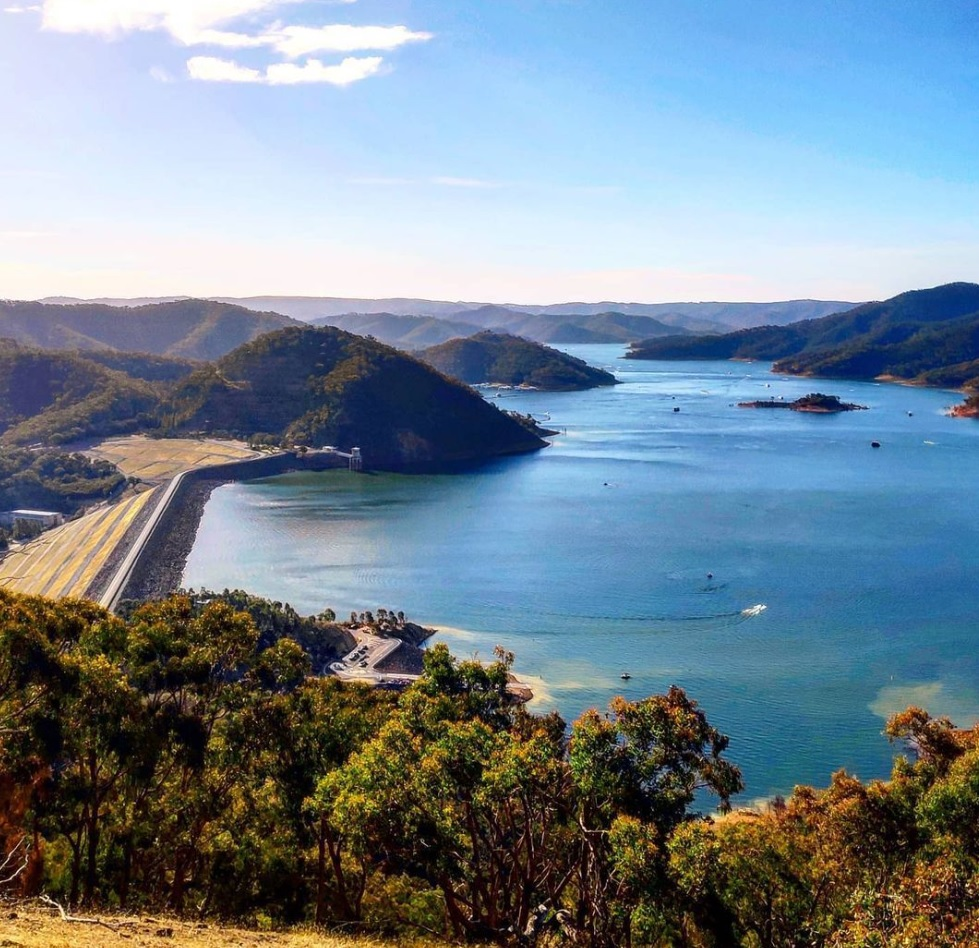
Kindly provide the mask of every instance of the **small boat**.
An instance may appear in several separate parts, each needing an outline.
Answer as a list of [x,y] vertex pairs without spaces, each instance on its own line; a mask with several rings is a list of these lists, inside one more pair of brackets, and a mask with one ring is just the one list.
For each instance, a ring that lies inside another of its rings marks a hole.
[[880,448],[882,444],[878,441],[875,440],[871,442],[871,447],[874,448]]
[[630,680],[632,676],[627,672],[625,672],[620,675],[621,680]]

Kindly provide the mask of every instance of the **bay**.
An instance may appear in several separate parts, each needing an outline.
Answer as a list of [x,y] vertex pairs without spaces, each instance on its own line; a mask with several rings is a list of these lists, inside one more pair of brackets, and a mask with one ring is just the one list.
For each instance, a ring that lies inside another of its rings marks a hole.
[[[466,473],[436,476],[301,474],[220,487],[208,503],[183,579],[185,587],[243,588],[314,613],[328,605],[339,614],[384,606],[436,627],[458,655],[488,658],[497,643],[517,653],[517,671],[532,678],[536,710],[557,709],[568,719],[621,693],[635,699],[680,683],[732,740],[728,755],[743,768],[747,799],[789,792],[796,783],[823,785],[840,766],[865,779],[887,776],[895,750],[880,733],[887,715],[913,702],[966,725],[979,716],[976,477],[979,466],[979,423],[945,416],[957,394],[885,384],[781,378],[763,363],[625,361],[619,346],[567,346],[567,351],[614,371],[622,385],[578,393],[500,393],[499,406],[533,414],[561,432],[541,453],[497,461]],[[737,401],[798,397],[816,389],[869,407],[868,411],[829,415],[736,408]]]

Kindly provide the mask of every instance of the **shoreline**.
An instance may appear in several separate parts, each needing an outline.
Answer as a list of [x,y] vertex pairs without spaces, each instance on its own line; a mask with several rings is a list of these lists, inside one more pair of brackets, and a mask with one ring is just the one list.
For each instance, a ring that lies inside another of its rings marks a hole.
[[[291,454],[278,454],[197,468],[186,472],[165,510],[160,511],[158,521],[139,553],[130,575],[120,593],[119,601],[161,599],[179,589],[187,559],[194,545],[206,505],[213,490],[225,484],[274,476],[297,471],[321,471],[347,468],[347,461],[333,455],[317,454],[302,456]],[[134,525],[112,556],[114,569],[104,571],[107,575],[96,577],[104,587],[108,586],[120,564],[139,536],[139,531],[150,515],[156,515],[155,507],[138,526]]]

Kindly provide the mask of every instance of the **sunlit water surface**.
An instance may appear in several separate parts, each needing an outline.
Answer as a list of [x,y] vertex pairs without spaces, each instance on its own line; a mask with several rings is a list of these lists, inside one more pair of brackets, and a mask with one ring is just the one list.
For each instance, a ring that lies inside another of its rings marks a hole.
[[[241,587],[315,613],[328,604],[340,614],[383,606],[438,627],[457,655],[490,657],[496,643],[516,652],[518,671],[534,678],[535,709],[556,709],[569,718],[620,693],[635,699],[680,683],[732,739],[729,754],[745,772],[747,800],[790,790],[797,783],[823,784],[841,766],[865,778],[887,775],[893,751],[880,731],[887,715],[913,702],[965,724],[979,715],[979,528],[976,515],[979,423],[948,418],[943,412],[959,395],[892,385],[780,378],[766,364],[625,362],[617,346],[568,346],[568,351],[615,371],[622,385],[580,393],[504,393],[497,404],[542,418],[563,431],[544,452],[496,462],[470,473],[440,476],[300,474],[221,487],[211,496],[183,579],[186,586]],[[789,401],[816,388],[867,406],[871,410],[826,416],[735,408],[736,401],[784,396]]]

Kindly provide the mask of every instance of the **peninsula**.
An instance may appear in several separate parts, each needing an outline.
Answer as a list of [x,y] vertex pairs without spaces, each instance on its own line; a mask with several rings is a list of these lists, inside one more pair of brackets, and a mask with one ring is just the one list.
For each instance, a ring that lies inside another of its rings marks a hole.
[[539,343],[502,332],[484,331],[467,338],[451,340],[418,352],[418,358],[449,376],[470,384],[492,384],[524,387],[548,391],[571,391],[618,384],[615,376],[582,360]]

